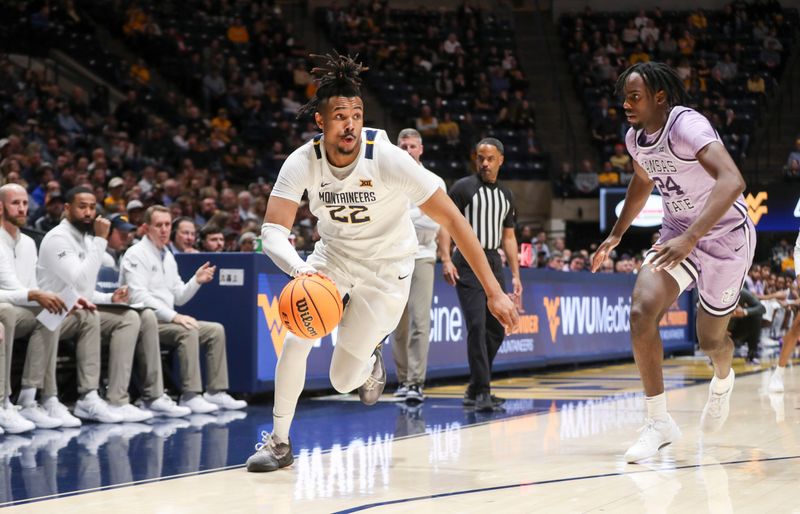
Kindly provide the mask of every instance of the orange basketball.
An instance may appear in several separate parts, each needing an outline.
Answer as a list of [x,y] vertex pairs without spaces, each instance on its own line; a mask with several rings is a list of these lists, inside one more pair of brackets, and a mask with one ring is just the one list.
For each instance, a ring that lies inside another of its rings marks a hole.
[[279,309],[282,322],[291,332],[301,338],[308,339],[317,339],[331,333],[341,320],[343,308],[342,299],[333,282],[318,275],[302,275],[289,282],[282,291],[279,298]]

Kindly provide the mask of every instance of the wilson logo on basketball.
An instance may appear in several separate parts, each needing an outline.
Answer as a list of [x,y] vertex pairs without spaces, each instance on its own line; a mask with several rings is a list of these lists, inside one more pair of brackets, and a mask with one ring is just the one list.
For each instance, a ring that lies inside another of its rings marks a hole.
[[310,335],[315,337],[317,336],[317,332],[313,324],[314,317],[309,313],[309,309],[308,304],[305,298],[301,298],[301,299],[297,301],[295,305],[298,314],[306,330]]

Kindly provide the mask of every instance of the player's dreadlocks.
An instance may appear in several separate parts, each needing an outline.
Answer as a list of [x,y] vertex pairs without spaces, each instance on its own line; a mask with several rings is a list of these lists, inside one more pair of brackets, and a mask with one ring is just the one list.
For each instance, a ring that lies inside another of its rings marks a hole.
[[659,62],[641,62],[631,66],[622,73],[618,78],[616,84],[616,93],[621,96],[624,96],[624,92],[625,84],[629,76],[633,73],[639,74],[642,78],[647,88],[654,94],[662,89],[665,93],[667,102],[669,106],[681,105],[687,105],[689,101],[689,96],[682,81],[675,70],[666,64]]
[[322,64],[312,69],[311,73],[319,82],[319,86],[314,97],[299,109],[297,118],[301,118],[307,115],[312,115],[319,110],[320,105],[329,98],[340,96],[349,98],[361,96],[360,88],[361,82],[360,73],[369,69],[349,56],[340,54],[334,50],[333,54],[320,55],[310,54],[311,59],[322,59]]

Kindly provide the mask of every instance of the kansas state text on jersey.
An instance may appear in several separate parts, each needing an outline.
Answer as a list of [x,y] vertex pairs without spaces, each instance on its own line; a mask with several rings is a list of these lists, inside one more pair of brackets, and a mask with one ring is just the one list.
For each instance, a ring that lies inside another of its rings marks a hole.
[[[708,144],[720,140],[718,135],[704,116],[690,108],[675,106],[671,110],[664,128],[657,136],[648,138],[643,129],[636,131],[631,127],[626,136],[626,145],[633,159],[645,170],[660,192],[664,210],[664,225],[683,232],[697,219],[715,184],[715,180],[695,158],[696,154]],[[747,220],[747,209],[741,195],[704,238],[716,238],[742,225]]]

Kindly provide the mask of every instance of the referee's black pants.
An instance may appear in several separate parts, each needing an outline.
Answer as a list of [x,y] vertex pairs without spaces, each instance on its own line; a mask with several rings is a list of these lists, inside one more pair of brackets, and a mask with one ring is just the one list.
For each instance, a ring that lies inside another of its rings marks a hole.
[[[504,328],[488,309],[486,294],[476,276],[460,252],[456,251],[453,257],[453,262],[457,269],[459,276],[456,287],[458,296],[467,326],[467,341],[468,359],[471,377],[468,392],[470,398],[482,393],[490,393],[491,368],[495,357],[503,341],[505,333]],[[486,256],[494,274],[504,291],[506,290],[501,258],[496,250],[486,250]]]
[[761,315],[755,315],[738,318],[731,318],[728,329],[736,345],[740,342],[745,342],[748,347],[747,360],[755,359],[758,355],[758,348],[761,335]]

